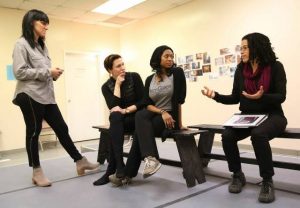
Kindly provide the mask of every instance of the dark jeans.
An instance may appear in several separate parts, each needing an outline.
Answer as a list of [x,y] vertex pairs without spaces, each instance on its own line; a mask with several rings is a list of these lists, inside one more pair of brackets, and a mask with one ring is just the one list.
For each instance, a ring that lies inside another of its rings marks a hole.
[[108,160],[109,162],[107,170],[107,174],[112,174],[117,170],[115,169],[122,170],[125,166],[123,159],[123,152],[124,134],[127,132],[133,132],[135,128],[135,114],[132,114],[124,115],[119,112],[112,112],[109,117],[110,124],[109,133],[109,144],[110,142],[109,148],[110,148],[109,152],[109,156]]
[[149,111],[144,109],[137,112],[135,116],[135,127],[136,125],[135,132],[133,138],[133,142],[130,150],[126,165],[125,170],[126,175],[131,178],[136,176],[141,163],[141,160],[148,156],[152,156],[158,159],[159,157],[155,139],[155,137],[160,137],[162,133],[165,129],[165,125],[161,115]]
[[227,158],[229,169],[232,172],[237,172],[241,170],[241,164],[239,151],[238,147],[237,142],[251,135],[251,140],[259,168],[261,177],[267,179],[271,179],[274,173],[271,148],[269,142],[272,139],[277,136],[285,130],[287,123],[286,117],[279,115],[270,115],[263,123],[256,127],[252,128],[241,129],[237,128],[226,128],[222,135],[222,143],[225,154]]
[[136,136],[138,140],[139,145],[142,158],[144,158],[148,156],[152,156],[158,158],[159,158],[158,150],[157,149],[155,137],[160,137],[162,133],[165,129],[165,125],[161,115],[144,109],[136,113],[136,119],[135,117],[136,125]]
[[54,131],[58,138],[61,144],[68,153],[73,159],[75,161],[82,159],[82,155],[78,151],[72,141],[68,132],[68,128],[65,122],[57,105],[55,104],[41,104],[35,101],[25,93],[19,93],[16,98],[16,102],[21,109],[24,119],[26,126],[26,148],[30,167],[39,167],[40,165],[38,147],[38,141],[42,126],[43,119],[49,124]]

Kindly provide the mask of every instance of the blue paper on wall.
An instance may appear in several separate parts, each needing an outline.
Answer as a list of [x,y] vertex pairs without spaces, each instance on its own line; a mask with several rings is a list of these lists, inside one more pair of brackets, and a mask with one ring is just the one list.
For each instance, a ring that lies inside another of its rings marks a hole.
[[16,80],[15,75],[14,77],[12,65],[7,65],[6,68],[7,80]]

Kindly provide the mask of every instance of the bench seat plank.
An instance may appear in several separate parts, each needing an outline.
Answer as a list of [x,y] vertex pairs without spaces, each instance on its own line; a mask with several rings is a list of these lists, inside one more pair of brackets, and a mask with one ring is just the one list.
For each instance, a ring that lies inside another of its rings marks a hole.
[[[189,128],[193,128],[201,130],[206,130],[209,132],[204,132],[200,133],[200,136],[198,145],[198,149],[200,157],[202,157],[203,167],[207,166],[210,159],[226,160],[226,159],[225,155],[216,154],[212,154],[211,151],[215,134],[218,133],[218,134],[222,134],[225,128],[221,125],[204,124],[201,124],[197,125],[188,126]],[[300,139],[300,128],[286,128],[286,130],[276,138],[298,139]],[[274,168],[275,167],[276,167],[295,170],[300,170],[300,164],[278,161],[273,161]],[[241,162],[251,164],[257,164],[257,163],[256,159],[252,158],[247,158],[241,157]]]
[[[210,132],[222,134],[225,128],[221,125],[203,124],[199,124],[201,125],[192,125],[187,127],[201,130],[209,130]],[[300,128],[286,128],[286,130],[281,134],[277,137],[275,138],[285,138],[296,139],[300,139]]]
[[[198,151],[196,142],[194,136],[203,132],[207,132],[204,130],[187,130],[182,130],[172,131],[169,137],[175,140],[177,148],[181,162],[180,163],[176,161],[161,158],[159,159],[161,163],[178,167],[181,166],[183,169],[183,175],[186,181],[187,187],[192,187],[196,185],[196,180],[199,184],[206,182],[205,176],[202,165],[203,163]],[[100,136],[98,157],[98,161],[103,164],[108,155],[107,147],[104,148],[105,145],[104,140],[109,138],[108,134],[108,130],[109,126],[100,125],[102,126],[91,126],[94,128],[99,130],[101,134]],[[125,134],[129,135],[133,135],[133,132],[126,132]],[[128,157],[128,152],[123,155]]]

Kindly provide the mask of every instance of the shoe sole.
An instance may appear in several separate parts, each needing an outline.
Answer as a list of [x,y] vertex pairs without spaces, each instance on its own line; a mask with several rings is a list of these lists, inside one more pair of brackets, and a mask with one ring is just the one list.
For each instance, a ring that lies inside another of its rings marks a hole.
[[47,184],[42,184],[44,185],[39,184],[33,179],[32,178],[32,183],[37,186],[40,187],[48,187],[52,185],[52,183],[50,182]]
[[263,198],[258,197],[258,201],[262,203],[273,203],[271,202],[275,201],[275,195],[271,198],[261,197]]
[[265,204],[270,203],[271,203],[275,201],[275,198],[267,200],[258,199],[258,201],[261,203],[267,203]]
[[242,190],[238,191],[236,191],[228,190],[230,194],[231,193],[236,194],[241,193]]
[[91,168],[89,168],[77,169],[77,175],[80,176],[84,176],[86,173],[87,172],[98,170],[100,167],[100,163],[99,166],[98,164],[96,168],[96,166]]
[[143,174],[143,177],[144,179],[149,177],[156,173],[161,167],[162,165],[160,162],[159,165],[151,172],[147,174]]

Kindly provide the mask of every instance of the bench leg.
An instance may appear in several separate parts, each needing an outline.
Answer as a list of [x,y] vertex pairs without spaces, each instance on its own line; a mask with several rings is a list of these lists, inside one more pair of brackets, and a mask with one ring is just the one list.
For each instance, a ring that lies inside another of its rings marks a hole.
[[201,132],[200,135],[198,145],[198,150],[200,158],[202,158],[202,163],[203,167],[207,167],[210,160],[209,158],[205,158],[204,159],[203,154],[210,154],[212,149],[215,133],[207,132]]
[[108,160],[109,155],[109,151],[110,147],[109,146],[110,144],[108,132],[101,132],[100,135],[99,146],[98,151],[97,162],[101,163],[99,164],[104,164],[105,160]]
[[202,166],[202,162],[200,157],[199,156],[194,136],[191,136],[187,137],[182,137],[175,138],[176,143],[180,158],[183,170],[183,174],[186,180],[186,183],[188,187],[192,187],[196,185],[195,179],[196,180],[197,180],[199,184],[204,182],[206,181],[204,173]]

